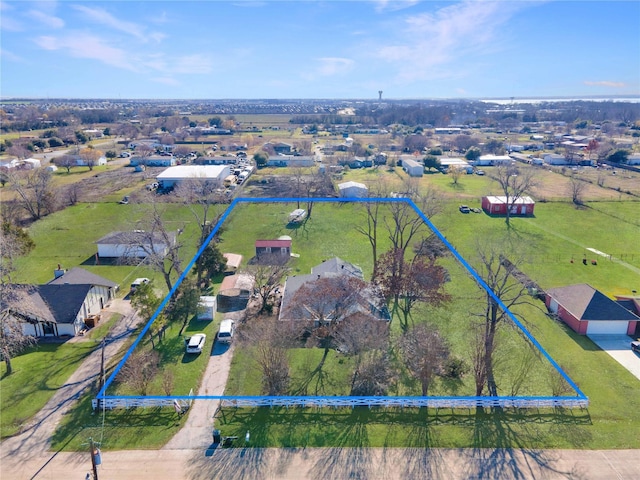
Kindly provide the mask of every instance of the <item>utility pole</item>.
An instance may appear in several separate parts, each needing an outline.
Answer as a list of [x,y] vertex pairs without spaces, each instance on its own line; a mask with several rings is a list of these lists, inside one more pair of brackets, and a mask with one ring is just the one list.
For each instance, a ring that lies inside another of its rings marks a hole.
[[93,475],[93,480],[98,480],[97,466],[96,461],[95,454],[96,456],[96,448],[93,441],[92,437],[90,437],[89,440],[90,452],[92,465]]
[[101,391],[104,385],[105,377],[105,357],[106,337],[103,337],[101,344],[101,365],[100,370],[99,387],[99,391]]

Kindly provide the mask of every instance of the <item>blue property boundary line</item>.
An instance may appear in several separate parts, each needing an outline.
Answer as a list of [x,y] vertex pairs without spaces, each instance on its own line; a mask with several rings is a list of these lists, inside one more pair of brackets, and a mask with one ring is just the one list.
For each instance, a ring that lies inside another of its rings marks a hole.
[[[306,198],[302,197],[280,198],[262,198],[240,197],[234,199],[224,212],[206,239],[124,356],[106,381],[94,400],[94,409],[98,402],[119,404],[119,400],[145,403],[154,401],[207,399],[212,400],[219,400],[226,404],[240,406],[277,405],[286,406],[293,405],[322,406],[351,405],[410,406],[414,404],[452,406],[492,405],[511,406],[548,406],[565,404],[584,407],[588,406],[588,398],[565,372],[489,287],[473,268],[415,204],[410,198]],[[123,366],[152,325],[182,282],[206,247],[212,240],[236,206],[242,203],[403,203],[409,205],[421,219],[445,245],[476,281],[506,313],[511,320],[550,363],[575,392],[575,397],[560,396],[530,397],[508,396],[489,397],[485,396],[455,397],[400,397],[304,396],[177,396],[113,396],[104,394]]]

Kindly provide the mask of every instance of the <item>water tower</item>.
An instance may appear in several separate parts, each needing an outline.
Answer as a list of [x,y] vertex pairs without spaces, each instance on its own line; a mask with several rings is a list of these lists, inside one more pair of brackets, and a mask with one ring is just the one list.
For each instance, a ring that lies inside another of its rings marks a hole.
[[383,92],[381,89],[379,92],[378,90],[379,97],[379,101],[381,101]]

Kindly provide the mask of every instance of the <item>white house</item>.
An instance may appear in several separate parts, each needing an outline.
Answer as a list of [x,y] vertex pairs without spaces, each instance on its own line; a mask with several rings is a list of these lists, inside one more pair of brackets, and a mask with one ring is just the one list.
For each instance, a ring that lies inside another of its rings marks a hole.
[[[167,245],[166,240],[160,235],[138,230],[127,232],[117,231],[108,234],[96,241],[98,251],[97,253],[99,258],[119,258],[123,257],[134,258],[145,258],[152,252],[162,255],[166,255],[171,245]],[[176,232],[169,232],[169,242],[175,243],[176,237]]]
[[424,170],[424,164],[415,160],[408,158],[402,158],[402,168],[409,176],[414,177],[419,177],[423,176]]
[[498,155],[489,154],[485,155],[482,155],[472,163],[477,166],[495,166],[509,164],[513,163],[513,159],[507,155]]
[[340,193],[340,197],[360,198],[368,196],[368,187],[362,183],[351,181],[347,181],[349,182],[339,183],[338,188]]
[[62,274],[47,284],[43,285],[21,285],[29,299],[25,303],[14,309],[12,313],[23,321],[22,325],[24,334],[38,337],[75,336],[87,327],[86,323],[91,317],[95,318],[101,311],[115,297],[118,285],[111,281],[81,268],[76,267],[66,272],[59,270]]
[[568,164],[567,158],[562,155],[556,154],[548,154],[543,156],[544,163],[545,163],[549,165],[564,165]]
[[221,188],[225,178],[230,175],[231,170],[229,165],[182,165],[168,168],[157,176],[157,180],[162,189],[169,189],[174,187],[180,182],[189,179],[196,179],[206,181],[213,181]]

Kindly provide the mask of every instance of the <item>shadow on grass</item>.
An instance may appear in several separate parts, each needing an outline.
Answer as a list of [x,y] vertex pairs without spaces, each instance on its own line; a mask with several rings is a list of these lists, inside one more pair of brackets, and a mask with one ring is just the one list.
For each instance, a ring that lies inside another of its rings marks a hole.
[[[507,412],[500,410],[488,412],[478,409],[475,414],[474,437],[474,448],[469,459],[468,470],[474,476],[480,478],[538,478],[541,472],[545,472],[545,476],[550,474],[578,478],[580,472],[558,470],[554,465],[558,455],[548,449],[532,448],[544,434],[540,423],[527,421],[529,415],[516,413],[515,417]],[[553,423],[551,430],[572,441],[576,448],[584,447],[590,441],[590,433],[578,425],[590,423],[589,415],[582,412],[579,417],[574,417],[570,410],[558,409],[545,418]],[[572,423],[578,419],[587,423]],[[489,444],[493,448],[486,448]]]
[[[307,470],[298,472],[302,476],[313,479],[342,478],[363,479],[384,477],[386,472],[405,478],[537,478],[541,475],[573,475],[577,473],[561,471],[554,466],[557,459],[553,452],[529,447],[545,440],[544,425],[551,425],[557,434],[574,440],[576,447],[587,444],[589,435],[582,427],[592,422],[586,410],[573,411],[557,410],[519,412],[515,410],[492,412],[439,409],[381,409],[364,407],[332,409],[322,409],[273,407],[250,409],[220,409],[216,422],[223,436],[238,436],[237,448],[210,450],[199,452],[193,456],[188,478],[197,479],[212,478],[239,479],[268,478],[283,474],[296,456],[301,457]],[[440,448],[451,429],[466,431],[469,450],[455,450]],[[251,432],[250,448],[246,448],[243,441],[246,430]],[[268,446],[278,446],[283,448],[264,449]]]

